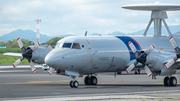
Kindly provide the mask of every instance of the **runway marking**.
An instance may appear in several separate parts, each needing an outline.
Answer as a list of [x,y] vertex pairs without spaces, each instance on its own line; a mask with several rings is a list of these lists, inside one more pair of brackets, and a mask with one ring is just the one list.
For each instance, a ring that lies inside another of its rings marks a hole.
[[[70,82],[70,80],[62,80],[60,81],[33,81],[21,82],[7,83],[4,84],[40,84],[47,83],[60,82]],[[81,80],[77,79],[79,80],[76,81],[83,81]]]
[[59,81],[34,81],[22,82],[9,83],[4,83],[7,84],[39,84],[42,83],[40,84],[45,83],[60,82],[69,82],[71,80],[63,80]]
[[140,82],[123,82],[126,83],[130,84],[137,83],[142,83]]
[[0,72],[29,72],[29,70],[5,70],[1,71],[0,69]]
[[[107,82],[105,83],[97,83],[100,84],[138,84],[142,82],[120,82],[122,83],[114,82]],[[165,84],[163,83],[152,83],[155,84]],[[179,84],[180,84],[180,83],[176,83]]]
[[[43,100],[41,101],[58,100],[71,100],[75,101],[76,99],[76,101],[81,100],[102,100],[102,101],[111,99],[112,100],[124,100],[122,99],[130,101],[133,100],[139,100],[137,101],[144,100],[142,101],[147,100],[149,101],[149,99],[159,100],[159,101],[163,99],[163,100],[167,101],[165,100],[179,101],[179,97],[175,98],[172,97],[175,97],[171,95],[169,98],[158,97],[158,96],[156,97],[151,94],[162,94],[167,93],[168,96],[170,94],[168,93],[178,94],[179,92],[179,90],[167,90],[165,91],[152,91],[138,92],[122,93],[106,93],[94,94],[90,94],[74,95],[66,95],[56,96],[52,98],[52,96],[47,96],[43,97],[45,96],[31,97],[21,98],[21,100],[29,100],[27,101],[36,100],[40,101]],[[62,93],[52,93],[56,95],[58,94],[59,95]],[[19,101],[19,99],[15,99],[14,101]]]
[[[156,84],[165,84],[163,83],[153,83]],[[180,83],[176,83],[179,84],[180,84]]]
[[[14,65],[3,65],[5,66],[0,65],[0,69],[15,68],[13,66]],[[18,65],[16,68],[30,68],[30,65]],[[39,65],[35,65],[36,68],[41,68],[43,66]]]
[[97,83],[100,84],[119,84],[116,82],[109,82],[107,83]]

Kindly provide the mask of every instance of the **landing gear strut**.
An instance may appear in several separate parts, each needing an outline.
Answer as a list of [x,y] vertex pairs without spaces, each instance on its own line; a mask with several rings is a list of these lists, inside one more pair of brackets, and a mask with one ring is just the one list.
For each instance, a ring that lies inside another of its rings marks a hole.
[[84,80],[85,85],[97,85],[98,80],[97,79],[95,76],[90,76],[92,77],[86,76]]
[[72,79],[74,79],[70,81],[70,87],[73,88],[78,88],[79,84],[78,81],[75,80],[76,77],[73,76]]
[[164,86],[176,86],[177,85],[177,81],[176,77],[173,76],[171,77],[166,76],[164,79]]
[[135,70],[134,74],[140,74],[140,69],[136,70]]

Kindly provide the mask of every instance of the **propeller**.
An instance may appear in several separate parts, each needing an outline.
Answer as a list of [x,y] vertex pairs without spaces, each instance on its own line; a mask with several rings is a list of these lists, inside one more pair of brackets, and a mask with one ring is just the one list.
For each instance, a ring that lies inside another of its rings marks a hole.
[[153,45],[150,46],[147,50],[143,51],[142,51],[139,53],[133,43],[132,43],[130,40],[129,45],[132,51],[135,55],[136,59],[136,61],[127,68],[126,71],[128,73],[139,63],[141,63],[143,66],[146,72],[149,77],[153,74],[152,73],[146,64],[145,65],[147,55],[149,54],[154,50],[155,46]]
[[13,67],[16,68],[24,58],[28,59],[28,61],[30,64],[32,72],[35,73],[36,71],[36,69],[34,65],[31,60],[32,54],[33,51],[37,49],[40,45],[39,42],[37,43],[33,46],[29,48],[25,49],[25,48],[21,40],[20,39],[19,37],[17,40],[17,42],[22,51],[22,57],[13,63]]
[[50,76],[53,72],[54,70],[55,69],[50,67],[50,71],[49,69],[48,73]]
[[[50,71],[49,69],[48,73],[50,76],[53,72],[54,70],[55,69],[50,67]],[[49,51],[53,50],[53,49],[48,43],[47,48]]]
[[47,48],[49,51],[53,50],[53,49],[48,43]]
[[169,38],[169,39],[176,53],[176,57],[175,57],[167,62],[164,66],[166,69],[170,68],[178,59],[179,57],[180,59],[180,49],[177,45],[177,44],[172,36]]

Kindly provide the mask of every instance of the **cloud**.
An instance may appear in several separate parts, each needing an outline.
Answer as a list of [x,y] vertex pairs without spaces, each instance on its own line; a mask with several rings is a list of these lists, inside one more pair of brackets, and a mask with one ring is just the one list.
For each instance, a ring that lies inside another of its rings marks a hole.
[[[89,34],[96,33],[106,34],[111,33],[115,31],[121,31],[119,32],[129,33],[134,32],[141,29],[144,29],[149,21],[151,12],[139,11],[134,11],[120,8],[123,5],[132,4],[145,3],[149,3],[148,1],[138,0],[111,0],[7,0],[9,1],[0,0],[0,35],[6,34],[14,30],[19,29],[23,29],[36,30],[36,24],[33,20],[38,18],[42,20],[40,24],[40,32],[49,35],[62,35],[66,34],[83,35],[86,30]],[[175,24],[180,24],[179,17],[179,11],[176,12],[168,12],[170,18],[166,21],[170,24],[168,25]],[[180,4],[179,0],[170,1],[168,0],[159,0],[160,3],[163,2]],[[157,1],[156,0],[152,0],[151,4]]]

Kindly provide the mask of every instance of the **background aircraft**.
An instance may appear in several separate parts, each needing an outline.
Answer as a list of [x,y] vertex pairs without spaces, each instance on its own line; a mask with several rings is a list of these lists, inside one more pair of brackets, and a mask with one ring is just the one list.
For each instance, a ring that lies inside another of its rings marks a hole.
[[[177,78],[171,75],[175,74],[178,67],[178,58],[180,57],[179,53],[180,51],[179,47],[180,43],[178,39],[180,37],[174,37],[171,33],[164,19],[168,18],[167,17],[166,11],[180,10],[180,5],[172,4],[142,4],[138,5],[128,5],[122,7],[124,8],[136,10],[143,10],[152,11],[151,18],[147,27],[142,37],[135,36],[131,37],[127,36],[119,36],[105,37],[101,36],[95,37],[76,37],[78,36],[67,37],[58,41],[56,47],[52,51],[52,47],[48,52],[47,49],[41,49],[37,44],[26,49],[18,42],[20,47],[22,50],[23,54],[21,59],[14,62],[15,66],[24,58],[31,60],[36,63],[41,63],[45,62],[48,66],[52,67],[48,73],[51,74],[53,70],[56,70],[58,75],[64,75],[72,77],[73,80],[70,83],[70,87],[74,87],[77,88],[79,84],[75,79],[77,77],[82,77],[83,75],[87,75],[84,80],[85,85],[96,85],[98,81],[94,74],[101,72],[117,72],[126,71],[127,73],[134,68],[144,68],[148,76],[155,76],[159,75],[162,76],[166,76],[164,79],[164,86],[177,86]],[[149,38],[146,34],[152,22],[154,23],[154,36]],[[169,33],[170,38],[167,36],[161,36],[161,28],[163,22],[166,28]],[[32,67],[32,71],[34,70]]]
[[44,61],[45,57],[49,52],[50,51],[53,49],[50,45],[47,45],[46,49],[45,47],[39,47],[40,45],[38,41],[34,46],[27,46],[29,47],[25,48],[21,40],[20,39],[19,37],[17,40],[18,44],[22,51],[22,53],[11,53],[13,52],[4,53],[3,55],[11,56],[22,57],[16,61],[12,64],[15,69],[25,57],[26,58],[30,64],[30,65],[32,72],[36,72],[36,69],[33,63],[32,62],[39,64],[42,64],[43,67],[41,68],[45,69],[49,69],[49,66],[46,65]]

